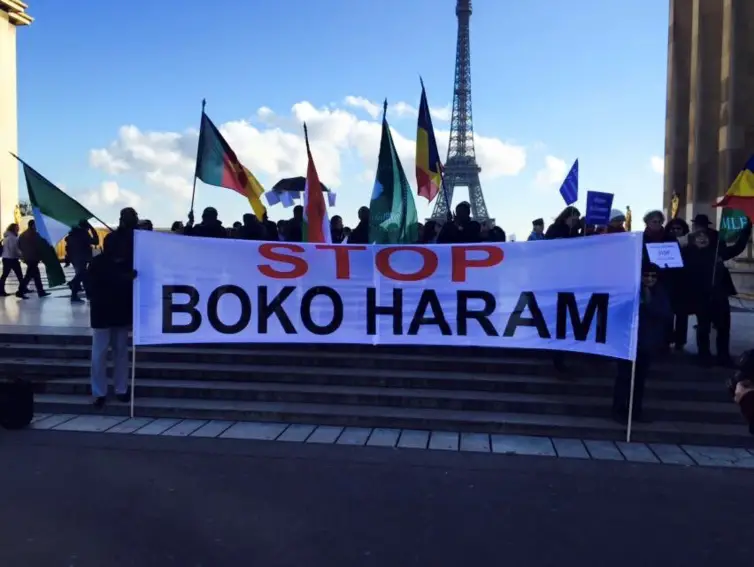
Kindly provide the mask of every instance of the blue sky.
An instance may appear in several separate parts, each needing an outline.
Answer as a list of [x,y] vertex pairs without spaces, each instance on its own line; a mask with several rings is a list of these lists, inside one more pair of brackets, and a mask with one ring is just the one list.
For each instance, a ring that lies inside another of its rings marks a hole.
[[[454,0],[383,0],[379,2],[336,0],[227,0],[221,9],[208,10],[204,1],[164,0],[133,10],[132,3],[83,0],[36,0],[29,3],[34,25],[18,30],[19,150],[24,159],[110,222],[122,206],[135,204],[143,217],[162,225],[184,218],[189,205],[195,147],[202,97],[208,100],[207,112],[250,168],[268,188],[281,177],[306,174],[300,120],[309,122],[314,156],[323,181],[333,186],[339,202],[331,212],[353,224],[358,206],[368,204],[378,152],[379,120],[373,106],[387,97],[392,107],[388,115],[407,174],[413,184],[413,146],[420,89],[417,76],[424,76],[442,152],[447,148],[447,109],[452,97],[457,20]],[[507,232],[525,236],[536,216],[550,220],[564,206],[557,190],[573,159],[580,159],[581,189],[614,192],[617,206],[631,205],[637,216],[661,205],[667,50],[667,2],[655,0],[474,0],[471,33],[474,127],[487,207]],[[250,208],[235,192],[198,184],[196,209],[214,204],[228,226]],[[269,210],[272,219],[287,218],[292,211],[279,205]],[[420,216],[431,210],[417,197]],[[458,191],[453,203],[466,199],[465,191]]]

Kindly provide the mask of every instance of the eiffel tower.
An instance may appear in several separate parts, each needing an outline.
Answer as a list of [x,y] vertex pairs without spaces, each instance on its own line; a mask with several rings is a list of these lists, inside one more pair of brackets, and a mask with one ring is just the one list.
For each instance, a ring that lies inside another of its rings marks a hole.
[[478,166],[475,155],[472,112],[471,81],[470,33],[471,0],[457,0],[456,11],[458,25],[453,104],[452,111],[450,139],[447,159],[444,168],[444,182],[447,193],[447,202],[441,193],[436,198],[436,203],[432,215],[432,219],[444,221],[447,217],[447,203],[452,203],[454,191],[457,186],[468,186],[472,217],[478,221],[487,221],[489,217],[481,187],[479,175],[482,169]]

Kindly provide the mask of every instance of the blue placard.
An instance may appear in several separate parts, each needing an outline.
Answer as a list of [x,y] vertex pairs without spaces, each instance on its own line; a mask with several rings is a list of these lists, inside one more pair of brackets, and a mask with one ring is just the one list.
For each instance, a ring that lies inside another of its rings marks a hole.
[[610,193],[592,191],[588,191],[586,199],[586,211],[585,220],[586,224],[596,226],[603,226],[609,224],[614,195]]

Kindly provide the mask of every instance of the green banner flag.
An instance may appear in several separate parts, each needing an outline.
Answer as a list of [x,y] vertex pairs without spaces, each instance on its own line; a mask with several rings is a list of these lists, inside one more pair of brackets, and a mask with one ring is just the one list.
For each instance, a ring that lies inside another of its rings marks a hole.
[[370,231],[369,242],[379,244],[404,244],[415,243],[418,238],[418,216],[410,186],[396,151],[388,123],[383,113],[382,132],[376,177],[370,204]]
[[727,208],[723,208],[719,230],[719,237],[721,241],[730,244],[735,243],[738,238],[740,232],[747,224],[747,216],[742,210]]

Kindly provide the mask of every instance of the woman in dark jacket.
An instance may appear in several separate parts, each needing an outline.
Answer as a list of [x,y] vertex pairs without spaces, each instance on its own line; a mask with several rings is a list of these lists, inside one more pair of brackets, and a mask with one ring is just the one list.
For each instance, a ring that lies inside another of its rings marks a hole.
[[545,233],[545,239],[569,238],[573,237],[582,236],[581,215],[580,211],[575,206],[567,206],[558,216],[550,226]]
[[688,294],[688,303],[691,312],[697,314],[697,346],[701,364],[708,365],[712,362],[710,347],[710,332],[713,325],[716,329],[716,352],[718,363],[727,367],[732,363],[729,350],[731,317],[729,297],[737,293],[730,274],[724,262],[736,257],[744,251],[751,235],[751,221],[749,220],[736,241],[731,247],[719,241],[717,231],[703,229],[689,234],[689,242],[684,254],[685,278]]

